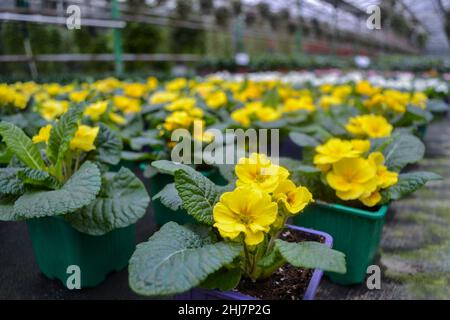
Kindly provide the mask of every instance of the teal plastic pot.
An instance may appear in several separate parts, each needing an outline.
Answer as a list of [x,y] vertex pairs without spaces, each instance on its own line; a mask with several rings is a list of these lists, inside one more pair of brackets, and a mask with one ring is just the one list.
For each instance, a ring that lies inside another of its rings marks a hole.
[[424,124],[425,125],[420,125],[417,127],[418,133],[417,133],[419,138],[423,140],[425,136],[427,131],[428,125]]
[[[149,192],[152,198],[152,203],[155,221],[158,226],[161,226],[168,222],[172,221],[176,222],[181,225],[186,224],[194,224],[198,222],[183,209],[181,209],[174,211],[170,209],[163,205],[159,199],[153,200],[153,197],[167,185],[174,182],[173,176],[159,173],[147,180],[149,185]],[[219,185],[225,185],[226,181],[221,175],[217,169],[213,169],[208,171],[200,171],[203,175],[209,178],[210,180]]]
[[78,266],[80,271],[82,288],[94,287],[103,282],[108,274],[114,271],[119,271],[125,268],[135,248],[135,224],[127,227],[114,230],[102,236],[93,236],[77,231],[61,217],[46,217],[27,220],[28,228],[37,263],[41,272],[50,279],[59,279],[67,288],[67,279],[74,272],[68,273],[68,266]]
[[333,282],[344,285],[362,283],[367,275],[367,268],[372,262],[378,249],[385,220],[386,213],[388,209],[387,205],[382,206],[376,211],[368,211],[336,204],[319,204],[315,203],[307,207],[304,212],[300,214],[293,219],[294,224],[300,226],[322,231],[328,233],[332,236],[334,241],[333,248],[346,254],[347,270],[347,274],[325,273]]

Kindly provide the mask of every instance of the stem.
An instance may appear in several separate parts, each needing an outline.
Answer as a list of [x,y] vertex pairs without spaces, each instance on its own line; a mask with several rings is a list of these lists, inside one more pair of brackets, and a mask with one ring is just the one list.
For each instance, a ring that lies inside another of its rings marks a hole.
[[245,272],[248,274],[250,274],[251,268],[249,268],[250,258],[248,250],[244,240],[243,239],[243,244],[245,256],[246,259],[245,264]]
[[281,225],[281,228],[277,230],[274,234],[272,234],[266,249],[265,254],[265,255],[269,254],[272,250],[275,243],[276,238],[277,239],[284,228],[287,220],[289,216],[285,211],[286,210],[281,209],[281,213],[283,218],[283,221]]
[[77,152],[75,165],[74,172],[76,172],[78,170],[80,162],[80,154],[78,153]]

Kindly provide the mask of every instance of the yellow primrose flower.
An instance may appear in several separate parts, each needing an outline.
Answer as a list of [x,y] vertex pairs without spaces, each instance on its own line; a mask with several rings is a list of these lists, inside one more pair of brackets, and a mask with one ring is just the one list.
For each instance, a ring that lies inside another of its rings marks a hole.
[[171,131],[181,128],[186,128],[186,129],[190,127],[194,120],[186,111],[175,111],[166,118],[164,123],[163,126],[166,130]]
[[195,139],[199,141],[208,143],[212,142],[214,138],[214,134],[213,134],[210,132],[206,131],[194,130],[193,133],[194,133],[193,135],[194,139]]
[[342,104],[342,100],[339,97],[327,95],[325,95],[321,97],[319,101],[319,105],[325,110],[329,110],[330,107],[333,106]]
[[113,101],[114,107],[115,107],[125,113],[125,114],[134,113],[140,112],[141,110],[140,100],[139,99],[124,97],[126,96],[114,96]]
[[384,189],[390,187],[398,182],[398,173],[394,172],[388,171],[387,167],[384,164],[385,159],[383,154],[379,152],[372,152],[368,158],[375,166],[377,171],[376,172],[379,181],[378,186],[379,188]]
[[204,113],[203,114],[203,110],[199,108],[195,107],[190,110],[188,110],[188,112],[192,117],[197,118],[202,118]]
[[90,127],[86,125],[80,125],[77,130],[73,139],[71,140],[70,145],[71,150],[79,150],[83,151],[88,152],[96,148],[94,143],[99,131],[99,127]]
[[406,111],[406,107],[410,101],[410,97],[409,93],[390,89],[383,92],[384,96],[384,103],[386,106],[394,111],[402,113]]
[[174,101],[166,106],[165,109],[171,111],[183,110],[187,111],[191,109],[196,105],[196,101],[194,98],[186,97],[185,98],[181,98]]
[[50,96],[54,96],[60,94],[62,89],[60,85],[57,83],[50,83],[52,84],[47,84],[42,87],[47,91],[47,92]]
[[346,99],[352,92],[353,90],[351,86],[349,85],[341,85],[336,87],[335,87],[333,91],[332,92],[332,96],[342,101]]
[[331,84],[325,84],[321,86],[320,87],[320,91],[324,94],[329,94],[333,89],[333,85]]
[[145,84],[139,83],[127,83],[123,85],[124,94],[127,96],[133,98],[141,98],[146,92],[147,88]]
[[79,103],[85,100],[87,97],[89,93],[89,91],[85,90],[81,91],[79,91],[70,93],[69,95],[69,99],[74,102]]
[[178,94],[174,92],[160,91],[158,91],[153,94],[149,100],[150,104],[159,104],[168,103],[173,101],[178,98]]
[[36,144],[42,142],[48,143],[49,138],[50,136],[50,132],[52,128],[52,125],[50,124],[47,125],[41,128],[40,129],[37,135],[33,136],[32,138],[32,142]]
[[353,139],[349,141],[352,145],[354,150],[358,151],[361,154],[365,153],[368,151],[369,151],[371,145],[369,140]]
[[121,83],[118,79],[111,77],[105,79],[94,82],[93,87],[94,89],[103,93],[110,93],[114,90],[119,87]]
[[381,90],[382,89],[373,86],[366,80],[365,80],[357,83],[355,87],[356,91],[356,93],[360,95],[364,95],[370,97],[380,92]]
[[287,179],[289,175],[288,170],[280,166],[272,164],[270,160],[264,154],[252,153],[249,158],[243,158],[239,159],[238,163],[235,167],[235,172],[238,179],[235,185],[240,186],[248,185],[254,188],[269,193],[274,191],[278,187],[279,183]]
[[270,226],[274,223],[277,217],[278,208],[276,203],[272,201],[271,196],[258,190],[248,187],[237,187],[234,191],[225,193],[220,197],[220,201],[213,208],[214,227],[216,227],[222,237],[227,238],[234,239],[243,233],[245,237],[244,241],[248,245],[256,245],[260,243],[264,240],[264,234],[270,230]]
[[50,100],[45,100],[41,105],[39,109],[39,111],[43,118],[47,120],[48,121],[52,120],[61,115],[67,111],[69,105],[68,101]]
[[355,135],[364,135],[370,138],[381,138],[390,136],[393,129],[393,126],[382,116],[377,115],[373,114],[368,114],[366,115],[358,116],[350,118],[346,126],[346,130],[351,133]]
[[116,113],[110,112],[109,115],[109,119],[115,123],[119,125],[122,125],[126,123],[127,122],[126,118]]
[[147,88],[150,92],[151,91],[157,88],[158,84],[158,79],[155,77],[148,77],[147,80]]
[[43,91],[41,92],[39,92],[34,95],[34,100],[38,103],[42,103],[46,100],[50,100],[50,97],[48,93]]
[[376,174],[376,166],[371,161],[361,158],[345,158],[333,164],[331,171],[327,173],[326,178],[327,183],[335,190],[338,197],[343,200],[352,200],[357,199],[362,196],[368,196],[377,189],[378,181]]
[[198,94],[203,98],[205,99],[212,93],[216,90],[214,85],[210,83],[204,82],[206,83],[201,83],[199,84],[193,88],[193,92]]
[[227,103],[227,97],[224,91],[218,91],[208,94],[205,100],[206,105],[210,108],[215,109],[217,109],[223,106]]
[[232,119],[240,124],[244,127],[248,127],[250,124],[250,113],[247,109],[243,108],[242,108],[232,112],[230,116],[231,116]]
[[294,183],[291,180],[287,179],[280,183],[273,193],[274,200],[282,202],[289,213],[296,214],[304,209],[309,203],[313,201],[313,197],[309,190],[305,187],[296,187]]
[[315,106],[314,106],[312,97],[308,96],[305,96],[298,99],[295,99],[291,98],[287,100],[286,101],[283,106],[283,112],[291,112],[299,110],[315,111]]
[[29,96],[24,94],[18,93],[16,93],[14,97],[14,106],[17,108],[21,109],[25,109],[25,108],[27,105],[28,99],[29,101]]
[[179,91],[185,88],[186,88],[187,84],[188,84],[187,79],[183,78],[177,78],[170,81],[165,85],[165,89],[169,91]]
[[413,105],[423,109],[425,109],[427,104],[428,99],[427,95],[422,92],[414,92],[412,95],[410,103]]
[[369,195],[364,197],[360,197],[359,199],[364,205],[368,207],[372,207],[379,203],[380,202],[382,198],[380,193],[378,192],[380,191],[376,191],[374,192],[373,192]]
[[98,101],[100,102],[93,103],[87,106],[85,110],[84,111],[84,115],[91,118],[94,121],[98,121],[98,120],[103,113],[107,110],[108,105],[108,101]]
[[[325,144],[320,145],[315,148],[316,154],[313,161],[315,165],[321,165],[332,164],[337,162],[345,158],[355,158],[359,156],[366,151],[367,143],[361,142],[357,142],[357,140],[350,141],[342,140],[337,138],[333,138],[328,140]],[[369,146],[370,148],[370,141]]]
[[261,97],[263,92],[261,88],[250,81],[248,84],[247,82],[247,87],[243,90],[239,92],[235,92],[234,95],[235,99],[240,101],[247,102],[247,101],[257,99]]
[[281,118],[281,113],[273,108],[269,107],[264,107],[260,109],[259,108],[256,112],[256,115],[260,121],[264,122],[268,122],[275,121]]

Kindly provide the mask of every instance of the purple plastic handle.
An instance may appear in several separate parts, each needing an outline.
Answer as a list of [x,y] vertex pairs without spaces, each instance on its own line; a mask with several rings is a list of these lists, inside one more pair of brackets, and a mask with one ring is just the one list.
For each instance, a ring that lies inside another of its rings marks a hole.
[[[245,295],[235,291],[229,291],[209,290],[196,288],[188,292],[183,294],[177,295],[176,299],[179,300],[258,300],[257,298]],[[319,269],[314,269],[312,277],[304,295],[303,300],[314,300],[315,295],[321,279],[323,275],[323,271]],[[286,225],[290,229],[297,230],[312,234],[321,236],[325,238],[324,244],[330,248],[332,248],[333,240],[331,236],[327,233],[297,226],[291,225]]]

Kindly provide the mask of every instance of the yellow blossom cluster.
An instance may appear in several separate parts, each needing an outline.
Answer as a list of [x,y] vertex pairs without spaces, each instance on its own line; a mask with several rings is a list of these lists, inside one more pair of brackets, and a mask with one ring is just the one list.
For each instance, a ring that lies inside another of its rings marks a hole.
[[346,201],[351,200],[358,200],[368,207],[376,206],[382,199],[380,191],[397,183],[398,179],[398,174],[388,170],[384,163],[385,159],[382,153],[378,152],[373,152],[367,155],[370,147],[370,142],[366,140],[343,140],[335,138],[329,140],[324,144],[316,147],[315,151],[314,164],[321,169],[329,186],[336,191],[336,196],[341,199]]
[[287,169],[274,163],[263,154],[254,153],[248,158],[241,158],[235,168],[235,172],[238,179],[236,183],[236,189],[231,192],[224,193],[213,209],[214,225],[219,231],[222,237],[235,239],[243,233],[245,244],[252,246],[261,243],[273,225],[283,224],[288,216],[296,214],[303,210],[313,200],[312,195],[306,187],[296,186],[289,178],[289,173]]

